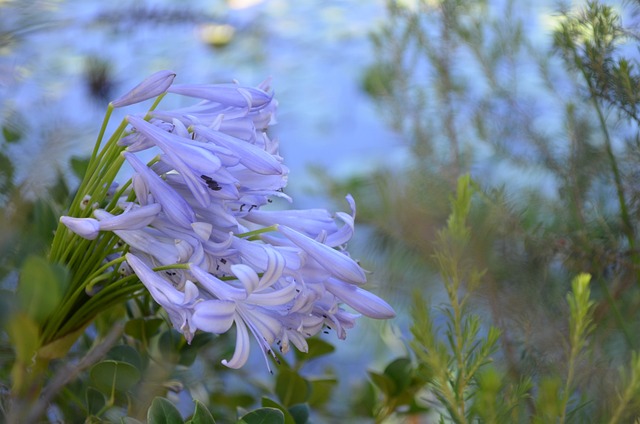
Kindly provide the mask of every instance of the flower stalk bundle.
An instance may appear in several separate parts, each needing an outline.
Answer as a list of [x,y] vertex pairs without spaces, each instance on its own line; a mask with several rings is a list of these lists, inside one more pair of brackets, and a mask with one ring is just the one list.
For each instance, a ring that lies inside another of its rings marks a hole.
[[[301,351],[308,351],[307,339],[329,326],[343,340],[359,314],[378,319],[393,318],[394,310],[383,300],[362,288],[366,281],[365,271],[344,250],[354,231],[355,201],[347,195],[351,213],[338,212],[334,216],[325,210],[274,210],[265,207],[276,197],[292,201],[284,192],[289,172],[278,152],[278,143],[267,134],[268,127],[273,122],[277,104],[267,82],[253,88],[232,84],[206,85],[173,85],[174,72],[162,71],[151,76],[127,94],[110,104],[86,175],[66,216],[61,217],[49,258],[71,269],[71,281],[61,304],[43,326],[40,346],[54,346],[48,354],[53,357],[62,353],[99,312],[140,294],[145,288],[167,314],[173,326],[190,342],[197,330],[220,334],[236,326],[236,348],[233,356],[221,362],[230,368],[240,368],[248,361],[251,334],[256,339],[267,360],[275,348],[286,353],[292,345]],[[113,109],[152,99],[157,98],[147,114],[127,116],[107,141],[102,140]],[[194,105],[165,111],[155,109],[167,93],[199,99]],[[120,186],[115,181],[125,162],[133,169],[133,176]],[[158,153],[146,164],[139,152]],[[358,313],[346,311],[345,304]]]

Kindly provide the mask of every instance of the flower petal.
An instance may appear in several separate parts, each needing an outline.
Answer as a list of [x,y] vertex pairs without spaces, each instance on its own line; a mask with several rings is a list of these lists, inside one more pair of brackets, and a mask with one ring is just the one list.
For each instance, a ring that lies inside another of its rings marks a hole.
[[389,304],[377,296],[369,292],[354,285],[343,282],[333,278],[329,278],[325,283],[327,290],[358,312],[371,318],[380,319],[389,319],[395,317],[395,312]]
[[212,299],[197,303],[192,318],[192,323],[198,328],[202,330],[218,334],[224,333],[230,329],[233,323],[236,307],[235,302]]
[[155,73],[148,77],[126,94],[115,100],[110,103],[114,108],[122,107],[141,102],[148,99],[155,97],[167,91],[167,90],[171,85],[177,73],[168,70],[164,70]]
[[236,319],[236,328],[237,332],[236,337],[236,346],[233,356],[229,361],[223,360],[220,362],[227,367],[237,369],[242,367],[248,361],[250,350],[250,342],[247,327],[241,319]]
[[98,235],[100,230],[100,223],[96,219],[90,218],[78,218],[67,216],[62,216],[59,221],[66,226],[70,230],[74,233],[86,239],[91,240],[95,239]]
[[360,266],[348,256],[334,249],[304,235],[283,225],[279,225],[278,230],[292,242],[303,250],[329,272],[339,278],[343,280],[357,284],[364,284],[367,280],[364,272]]

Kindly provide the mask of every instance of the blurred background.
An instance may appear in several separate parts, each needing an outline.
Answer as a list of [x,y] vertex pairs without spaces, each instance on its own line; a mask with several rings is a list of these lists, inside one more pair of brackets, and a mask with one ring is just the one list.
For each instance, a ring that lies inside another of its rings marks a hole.
[[[362,382],[368,369],[380,369],[393,357],[408,355],[411,295],[416,290],[427,294],[434,306],[446,299],[433,259],[435,235],[446,223],[457,177],[470,172],[480,194],[469,214],[473,234],[468,260],[485,275],[473,298],[472,309],[503,330],[499,355],[513,380],[533,372],[542,375],[562,368],[567,311],[565,297],[571,278],[581,271],[593,274],[598,347],[581,369],[584,394],[608,391],[615,380],[610,374],[638,343],[640,297],[636,239],[640,201],[638,179],[638,77],[633,66],[621,66],[622,58],[635,65],[637,1],[608,2],[622,17],[612,33],[570,31],[559,23],[587,2],[420,0],[388,2],[380,0],[198,0],[182,1],[0,0],[0,124],[2,128],[0,187],[4,203],[16,187],[25,199],[46,198],[61,177],[72,188],[76,183],[71,158],[90,154],[107,103],[158,69],[174,69],[177,83],[241,82],[253,86],[270,77],[279,103],[278,123],[273,129],[290,172],[288,191],[296,208],[347,209],[344,195],[352,192],[358,204],[358,230],[350,250],[371,273],[369,289],[392,303],[400,315],[394,322],[380,324],[362,318],[357,329],[319,367],[334,366],[344,393]],[[4,248],[17,242],[4,228]],[[594,46],[592,50],[575,47],[578,42]]]
[[69,155],[83,155],[89,152],[107,103],[132,87],[148,74],[160,69],[174,69],[179,83],[239,81],[244,84],[255,85],[271,77],[279,102],[279,124],[275,129],[292,174],[290,190],[303,201],[310,191],[309,166],[318,166],[336,175],[364,172],[382,161],[397,160],[402,151],[397,137],[389,129],[361,88],[363,70],[373,59],[369,35],[384,19],[383,1],[343,1],[311,2],[241,0],[233,1],[202,0],[198,1],[99,2],[72,1],[3,1],[0,22],[2,32],[0,80],[3,122],[19,125],[24,139],[19,148],[30,150],[30,155],[13,154],[18,159],[15,180],[26,180],[33,190],[42,189],[55,170],[65,168]]

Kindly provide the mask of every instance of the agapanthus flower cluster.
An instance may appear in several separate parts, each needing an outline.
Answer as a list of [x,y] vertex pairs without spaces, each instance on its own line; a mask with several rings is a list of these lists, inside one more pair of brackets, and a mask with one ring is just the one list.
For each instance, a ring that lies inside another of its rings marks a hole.
[[[125,192],[112,212],[97,207],[88,218],[61,217],[61,222],[77,235],[93,240],[103,232],[114,232],[128,248],[116,251],[126,256],[121,272],[133,271],[157,303],[165,309],[173,325],[190,341],[198,330],[220,334],[236,326],[236,349],[231,359],[222,361],[227,367],[240,368],[248,359],[251,333],[267,356],[275,346],[286,353],[292,344],[303,353],[308,349],[306,339],[329,327],[343,340],[359,314],[378,319],[392,318],[395,312],[386,302],[360,287],[367,281],[365,273],[344,248],[354,233],[355,204],[351,196],[346,197],[352,213],[337,212],[334,216],[322,209],[296,210],[273,210],[265,207],[275,198],[291,200],[283,191],[287,182],[288,170],[278,152],[278,143],[267,134],[268,126],[273,122],[277,104],[266,82],[254,88],[233,84],[209,85],[173,85],[173,72],[163,71],[153,75],[125,96],[111,103],[112,107],[121,107],[157,96],[166,92],[199,99],[194,105],[178,109],[127,116],[128,130],[118,143],[123,148],[121,153],[134,171],[130,193]],[[158,152],[148,166],[138,153],[151,149]],[[347,312],[345,304],[358,313]]]

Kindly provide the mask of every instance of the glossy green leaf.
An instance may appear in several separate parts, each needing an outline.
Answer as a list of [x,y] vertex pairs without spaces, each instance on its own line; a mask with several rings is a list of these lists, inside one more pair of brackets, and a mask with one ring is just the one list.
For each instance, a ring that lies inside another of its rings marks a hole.
[[143,365],[142,359],[138,351],[130,346],[126,345],[117,345],[112,348],[106,355],[106,359],[111,359],[113,360],[127,363],[133,366],[138,370],[142,371]]
[[147,415],[147,424],[183,424],[184,422],[178,410],[172,402],[165,398],[160,397],[156,397],[152,402],[151,406],[148,410]]
[[93,366],[90,371],[90,378],[92,385],[105,394],[110,395],[112,391],[123,392],[131,388],[140,380],[141,374],[139,370],[129,363],[112,360],[105,360]]
[[308,382],[295,371],[291,369],[284,368],[280,370],[276,379],[275,391],[282,404],[286,407],[296,404],[306,402],[309,396],[309,392],[310,386]]
[[264,408],[274,408],[280,410],[283,414],[285,424],[295,424],[295,421],[289,410],[279,403],[267,397],[263,397],[261,401],[261,406]]
[[149,319],[141,318],[136,318],[128,321],[125,326],[124,332],[130,337],[148,344],[149,339],[157,333],[164,321],[159,318],[153,318]]
[[244,415],[236,424],[285,424],[284,416],[283,412],[278,409],[274,408],[261,408]]
[[295,355],[297,360],[301,362],[308,361],[315,358],[329,354],[335,351],[335,347],[331,344],[319,338],[311,338],[307,340],[308,346],[308,353],[301,352],[294,348]]
[[294,405],[289,408],[289,412],[293,418],[296,424],[304,424],[308,423],[310,414],[309,407],[307,403],[300,404]]
[[104,406],[106,402],[104,395],[99,391],[94,388],[90,387],[86,389],[85,395],[87,408],[88,413],[92,415],[98,413]]
[[206,407],[206,406],[199,401],[195,399],[195,408],[194,413],[190,420],[186,424],[215,424],[215,420],[210,412]]

